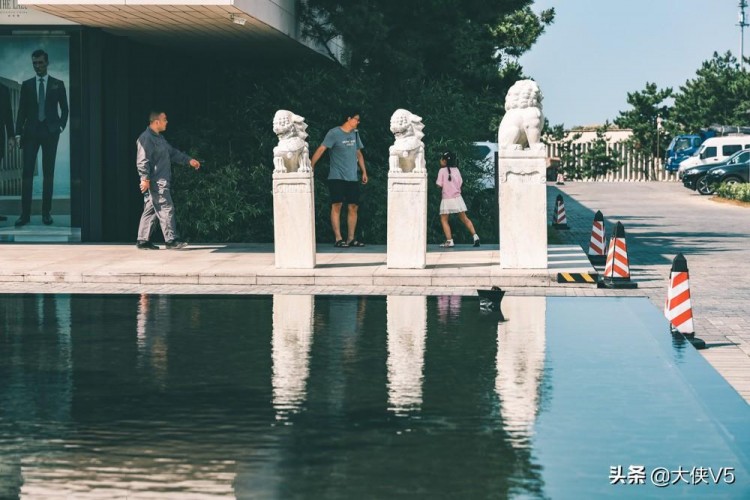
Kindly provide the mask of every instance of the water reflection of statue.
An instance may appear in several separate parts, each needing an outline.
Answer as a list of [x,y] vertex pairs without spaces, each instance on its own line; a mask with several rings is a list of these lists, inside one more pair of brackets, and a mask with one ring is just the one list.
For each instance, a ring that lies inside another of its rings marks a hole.
[[273,405],[276,411],[277,419],[285,419],[288,414],[298,411],[306,399],[306,385],[309,373],[309,361],[313,330],[314,295],[282,295],[278,294],[273,296],[273,324],[272,353],[273,369],[272,373]]
[[389,409],[397,414],[403,414],[415,409],[419,409],[422,403],[422,392],[424,357],[427,322],[427,298],[423,296],[388,296],[387,300],[388,372],[388,395]]
[[511,444],[518,448],[527,448],[540,403],[540,390],[544,369],[545,356],[546,304],[546,297],[519,297],[505,296],[502,307],[508,321],[498,324],[497,349],[497,372],[495,388],[501,404],[503,426],[507,433]]

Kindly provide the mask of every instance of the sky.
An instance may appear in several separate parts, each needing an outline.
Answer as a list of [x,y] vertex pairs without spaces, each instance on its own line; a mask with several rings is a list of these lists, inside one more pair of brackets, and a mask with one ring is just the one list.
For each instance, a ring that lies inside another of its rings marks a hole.
[[[713,52],[724,53],[728,50],[738,57],[740,49],[740,30],[738,26],[739,0],[535,0],[532,9],[537,12],[554,6],[556,13],[555,20],[528,53],[519,58],[525,74],[538,82],[544,96],[544,114],[552,125],[563,123],[568,128],[581,125],[592,125],[614,120],[620,112],[629,109],[626,93],[644,90],[647,82],[655,83],[659,89],[671,86],[676,92],[688,80],[694,78],[703,61],[711,59]],[[745,29],[745,56],[750,55],[750,27]],[[750,20],[750,7],[746,11],[746,19]]]

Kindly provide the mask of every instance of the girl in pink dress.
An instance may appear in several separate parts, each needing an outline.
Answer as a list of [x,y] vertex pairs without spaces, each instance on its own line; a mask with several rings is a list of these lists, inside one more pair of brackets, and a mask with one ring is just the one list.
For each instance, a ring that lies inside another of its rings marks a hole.
[[449,151],[442,154],[440,160],[440,168],[437,179],[436,184],[442,188],[442,199],[440,207],[440,212],[441,222],[446,239],[440,246],[445,248],[454,246],[449,220],[450,214],[458,214],[460,220],[466,227],[472,235],[474,247],[480,247],[480,240],[474,229],[472,222],[466,215],[467,207],[461,196],[462,177],[457,167],[457,159],[455,153]]

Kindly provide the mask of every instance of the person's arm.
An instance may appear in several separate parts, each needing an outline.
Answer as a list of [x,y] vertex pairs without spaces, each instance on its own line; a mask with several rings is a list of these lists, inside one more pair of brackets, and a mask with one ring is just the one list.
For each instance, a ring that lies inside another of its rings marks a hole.
[[2,99],[1,107],[2,105],[3,113],[0,117],[0,131],[4,127],[7,134],[9,147],[13,147],[15,144],[15,136],[11,106],[10,98],[10,94],[6,87],[0,85],[0,99]]
[[190,156],[174,147],[172,145],[165,141],[167,145],[170,157],[170,162],[184,165],[188,165],[197,169],[200,167],[200,163],[190,157]]
[[60,96],[59,104],[61,112],[60,125],[60,132],[62,132],[66,127],[69,114],[68,104],[66,91],[64,83],[60,81],[60,91],[59,98]]
[[360,170],[362,174],[362,184],[367,184],[368,180],[364,157],[360,149],[358,149],[356,154]]
[[16,125],[15,129],[17,146],[21,147],[21,136],[23,132],[26,120],[28,93],[28,85],[22,85],[20,96],[20,100],[17,115]]
[[453,176],[452,176],[455,180],[456,186],[460,192],[462,185],[462,177],[460,171],[461,170],[455,169]]
[[314,170],[316,164],[328,148],[324,145],[321,145],[315,152],[312,157],[311,160],[311,168]]
[[140,180],[140,189],[142,193],[147,191],[150,187],[150,180],[151,166],[149,157],[151,147],[147,140],[143,141],[139,138],[137,141],[137,154],[136,165]]

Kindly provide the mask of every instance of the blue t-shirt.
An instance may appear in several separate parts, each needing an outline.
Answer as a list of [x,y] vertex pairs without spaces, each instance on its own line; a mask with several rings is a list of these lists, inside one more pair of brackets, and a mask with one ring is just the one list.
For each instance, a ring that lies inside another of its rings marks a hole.
[[357,171],[358,167],[356,151],[364,147],[357,131],[345,132],[339,127],[334,127],[328,131],[322,144],[330,150],[330,171],[328,179],[336,179],[350,181],[358,181]]

